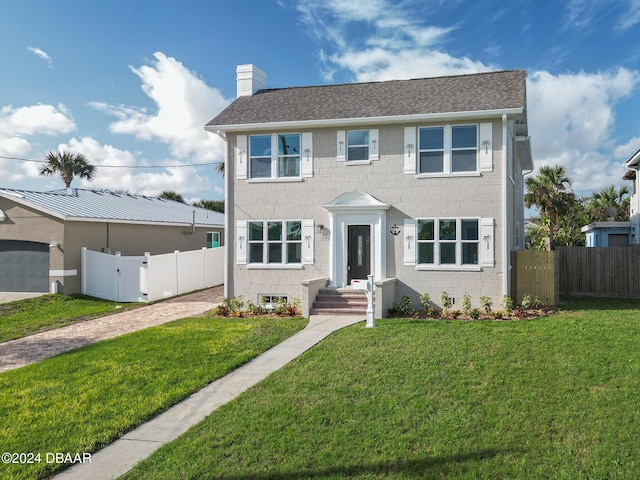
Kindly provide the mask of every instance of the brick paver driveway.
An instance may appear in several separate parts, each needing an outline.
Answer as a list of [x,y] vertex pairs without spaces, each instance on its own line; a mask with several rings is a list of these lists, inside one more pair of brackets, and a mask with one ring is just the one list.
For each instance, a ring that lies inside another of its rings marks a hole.
[[0,344],[0,372],[18,368],[73,349],[96,342],[182,318],[199,315],[206,311],[214,308],[223,298],[223,285],[174,298],[132,310],[79,323],[53,330],[6,342]]

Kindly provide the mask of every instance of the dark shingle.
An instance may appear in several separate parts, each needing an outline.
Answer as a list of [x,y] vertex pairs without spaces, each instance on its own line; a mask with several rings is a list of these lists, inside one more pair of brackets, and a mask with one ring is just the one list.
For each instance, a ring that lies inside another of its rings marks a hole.
[[253,95],[239,98],[206,125],[210,127],[248,124],[397,116],[405,115],[496,110],[526,107],[526,73],[522,70],[513,70],[456,76],[363,83],[271,89],[260,90]]

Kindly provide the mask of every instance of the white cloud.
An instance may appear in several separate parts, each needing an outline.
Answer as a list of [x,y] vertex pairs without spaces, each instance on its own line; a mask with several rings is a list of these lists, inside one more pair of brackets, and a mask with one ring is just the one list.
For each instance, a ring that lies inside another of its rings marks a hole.
[[529,132],[532,138],[533,157],[537,167],[543,164],[562,164],[574,181],[576,190],[593,190],[619,181],[621,173],[621,163],[613,158],[617,150],[612,135],[615,119],[615,105],[629,95],[640,80],[640,74],[621,68],[614,72],[585,73],[554,75],[542,70],[531,74],[528,82]]
[[115,116],[119,119],[108,127],[112,133],[129,134],[145,140],[159,141],[168,145],[171,155],[178,159],[190,158],[197,163],[219,160],[223,157],[223,142],[218,137],[204,131],[204,125],[216,114],[230,103],[219,91],[210,87],[196,74],[190,71],[179,61],[160,52],[155,52],[153,64],[131,69],[142,81],[142,89],[156,104],[157,110],[152,113],[137,107],[121,105],[114,106],[99,102],[91,102],[91,106]]
[[0,108],[0,136],[5,135],[31,136],[34,135],[54,135],[64,133],[70,133],[76,129],[75,122],[70,117],[68,109],[62,103],[57,106],[38,104],[36,105],[15,108],[10,105]]
[[618,28],[625,30],[634,26],[640,22],[640,0],[628,0],[628,9],[618,22]]
[[614,150],[614,158],[625,162],[631,158],[640,148],[640,137],[634,137],[625,144],[617,146]]
[[49,68],[53,68],[53,62],[50,56],[45,52],[39,48],[28,46],[27,50],[33,53],[42,59],[46,61],[49,67]]
[[[211,181],[202,173],[211,173],[215,169],[212,165],[207,171],[205,167],[180,167],[181,163],[175,160],[167,159],[162,163],[176,166],[154,170],[130,168],[116,168],[112,166],[134,166],[138,165],[135,155],[128,151],[119,149],[111,145],[103,145],[95,139],[90,137],[83,137],[79,139],[73,138],[67,143],[59,145],[58,149],[80,153],[84,154],[97,168],[97,172],[93,181],[89,182],[85,180],[74,180],[74,186],[77,182],[81,187],[100,188],[113,190],[118,189],[146,195],[158,195],[164,190],[174,190],[180,192],[188,192],[207,191],[211,190]],[[214,188],[214,192],[223,193]]]

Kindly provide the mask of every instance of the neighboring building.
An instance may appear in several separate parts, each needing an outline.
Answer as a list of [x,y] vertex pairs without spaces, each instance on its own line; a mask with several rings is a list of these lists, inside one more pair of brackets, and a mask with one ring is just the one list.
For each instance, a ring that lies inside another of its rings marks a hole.
[[608,221],[603,222],[595,222],[580,228],[585,235],[585,247],[591,247],[630,246],[630,222]]
[[79,293],[81,289],[81,248],[111,253],[120,252],[124,255],[160,254],[223,245],[224,214],[164,199],[97,190],[71,188],[47,192],[0,189],[0,291],[25,292],[48,292],[56,281],[59,293]]
[[635,245],[640,244],[640,190],[638,182],[640,181],[637,174],[640,162],[640,149],[624,164],[625,172],[622,177],[624,180],[631,180],[633,185],[632,194],[630,201],[630,225],[631,230],[630,237],[630,244]]
[[490,296],[498,306],[504,294],[510,294],[510,251],[524,248],[523,172],[533,169],[527,128],[525,71],[506,71],[446,77],[335,85],[266,89],[266,75],[253,65],[242,65],[237,68],[238,98],[204,127],[226,140],[225,175],[227,201],[228,267],[225,285],[227,297],[242,295],[253,302],[270,301],[281,296],[301,298],[303,313],[308,313],[320,286],[345,287],[359,284],[372,273],[376,287],[376,316],[384,315],[392,302],[407,293],[418,306],[419,294],[428,293],[436,304],[444,290],[455,299],[454,308],[461,308],[463,293],[468,292],[477,306],[481,295]]

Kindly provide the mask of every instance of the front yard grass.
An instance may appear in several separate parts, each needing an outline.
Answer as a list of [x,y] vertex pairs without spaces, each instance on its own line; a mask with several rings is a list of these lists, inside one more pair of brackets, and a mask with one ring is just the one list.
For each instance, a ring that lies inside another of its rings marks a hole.
[[49,452],[80,453],[95,451],[186,397],[287,338],[304,327],[308,320],[300,318],[263,319],[215,319],[202,317],[183,319],[84,347],[25,367],[0,374],[0,440],[1,452],[41,453],[42,462],[28,465],[0,465],[0,479],[29,479],[50,477],[61,465],[45,464],[45,454]]
[[378,320],[376,329],[366,329],[361,323],[341,330],[222,408],[174,442],[168,444],[128,473],[125,479],[192,479],[255,480],[445,478],[480,479],[619,479],[636,478],[640,469],[638,450],[640,443],[640,301],[583,299],[568,301],[558,313],[532,320],[508,321],[443,321],[407,319]]
[[57,328],[82,321],[119,312],[140,306],[142,304],[121,304],[86,296],[72,296],[56,294],[56,295],[49,294],[39,297],[0,304],[0,342],[6,341]]

